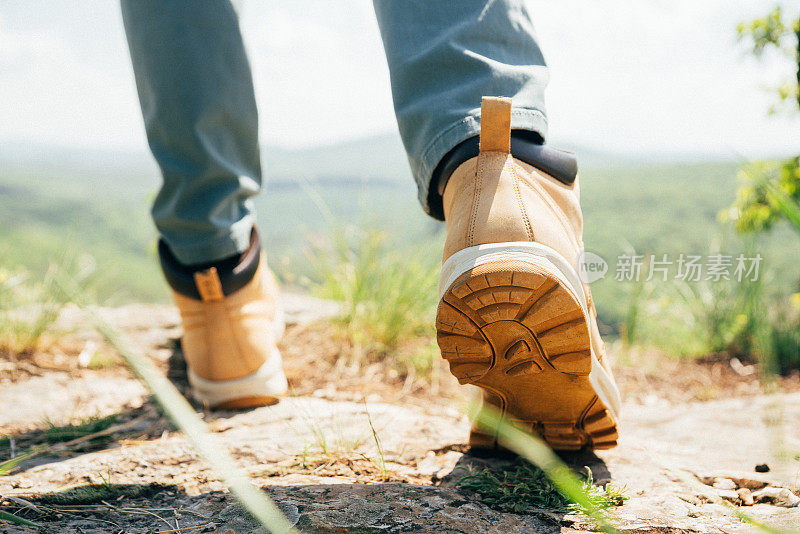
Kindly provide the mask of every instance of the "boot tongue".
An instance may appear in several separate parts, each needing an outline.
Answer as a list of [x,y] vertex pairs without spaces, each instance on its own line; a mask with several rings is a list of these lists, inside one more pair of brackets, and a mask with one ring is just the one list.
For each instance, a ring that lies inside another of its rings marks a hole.
[[512,99],[505,97],[482,97],[481,110],[480,152],[493,152],[510,153]]

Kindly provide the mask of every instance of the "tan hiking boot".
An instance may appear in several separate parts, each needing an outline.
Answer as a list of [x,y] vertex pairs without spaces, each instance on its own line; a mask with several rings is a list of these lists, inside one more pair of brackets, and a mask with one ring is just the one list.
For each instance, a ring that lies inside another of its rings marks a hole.
[[[596,314],[588,287],[581,282],[575,267],[583,250],[582,224],[577,181],[567,184],[510,155],[511,99],[484,97],[482,105],[479,155],[461,164],[449,178],[443,196],[447,235],[439,284],[440,300],[436,323],[439,348],[460,383],[477,385],[484,390],[484,401],[496,406],[510,420],[540,435],[555,449],[608,448],[616,445],[620,397],[611,373],[604,361],[605,350],[597,328]],[[497,447],[496,438],[473,430],[470,443],[480,447]]]
[[209,407],[224,409],[240,409],[273,404],[287,391],[287,381],[282,368],[282,360],[276,344],[284,329],[283,315],[279,303],[279,289],[258,246],[251,246],[232,275],[221,280],[217,268],[212,267],[193,273],[190,279],[176,280],[176,270],[165,262],[165,252],[161,251],[162,264],[182,319],[184,334],[181,342],[193,395],[200,402]]

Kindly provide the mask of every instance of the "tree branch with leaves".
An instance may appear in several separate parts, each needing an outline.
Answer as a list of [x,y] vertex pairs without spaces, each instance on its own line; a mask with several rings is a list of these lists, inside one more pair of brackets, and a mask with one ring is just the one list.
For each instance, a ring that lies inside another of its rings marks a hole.
[[[737,197],[730,209],[722,213],[723,219],[732,220],[738,232],[762,232],[770,230],[779,221],[787,221],[800,233],[800,155],[784,161],[752,163],[740,171],[741,185],[737,193]],[[747,43],[753,56],[760,58],[770,53],[789,63],[793,74],[776,90],[780,105],[770,110],[771,114],[783,110],[793,114],[800,113],[800,18],[790,18],[784,14],[782,7],[778,5],[764,17],[738,24],[737,30],[739,41]]]

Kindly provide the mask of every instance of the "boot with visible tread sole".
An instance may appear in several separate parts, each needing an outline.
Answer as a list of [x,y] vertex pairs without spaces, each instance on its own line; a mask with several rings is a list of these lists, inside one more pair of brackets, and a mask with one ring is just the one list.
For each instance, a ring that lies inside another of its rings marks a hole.
[[[436,318],[437,337],[441,352],[460,383],[478,386],[483,392],[483,402],[496,407],[504,420],[540,435],[554,450],[606,449],[616,445],[620,399],[597,327],[596,313],[588,285],[578,277],[577,268],[583,249],[577,166],[556,166],[543,162],[516,159],[511,151],[512,104],[509,98],[484,97],[481,108],[479,148],[478,155],[459,164],[446,181],[442,199],[447,230],[439,290],[440,302]],[[474,447],[500,449],[496,434],[473,429],[469,443]]]
[[[436,322],[437,338],[443,356],[449,363],[451,371],[462,384],[474,384],[487,392],[486,402],[494,405],[504,414],[511,405],[514,412],[507,415],[517,426],[541,435],[553,449],[574,450],[583,448],[604,449],[616,446],[617,433],[615,420],[595,393],[589,379],[592,364],[589,332],[582,308],[569,289],[560,282],[535,266],[521,261],[509,262],[498,261],[481,265],[461,275],[446,292],[439,305]],[[470,442],[474,447],[496,448],[496,438],[473,430]]]

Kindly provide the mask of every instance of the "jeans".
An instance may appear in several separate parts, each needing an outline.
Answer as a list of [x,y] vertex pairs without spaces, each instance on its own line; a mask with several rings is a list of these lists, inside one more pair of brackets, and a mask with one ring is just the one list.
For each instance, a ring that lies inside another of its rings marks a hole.
[[[122,0],[122,13],[149,145],[162,173],[164,182],[152,208],[153,219],[164,241],[182,264],[210,263],[246,250],[255,218],[252,197],[259,192],[262,179],[258,140],[257,110],[250,70],[235,12],[229,0]],[[536,131],[543,139],[547,133],[543,94],[549,76],[524,0],[373,0],[389,66],[393,99],[400,131],[423,208],[430,214],[429,197],[431,177],[438,163],[457,144],[480,133],[480,98],[485,95],[513,97],[512,129]]]

